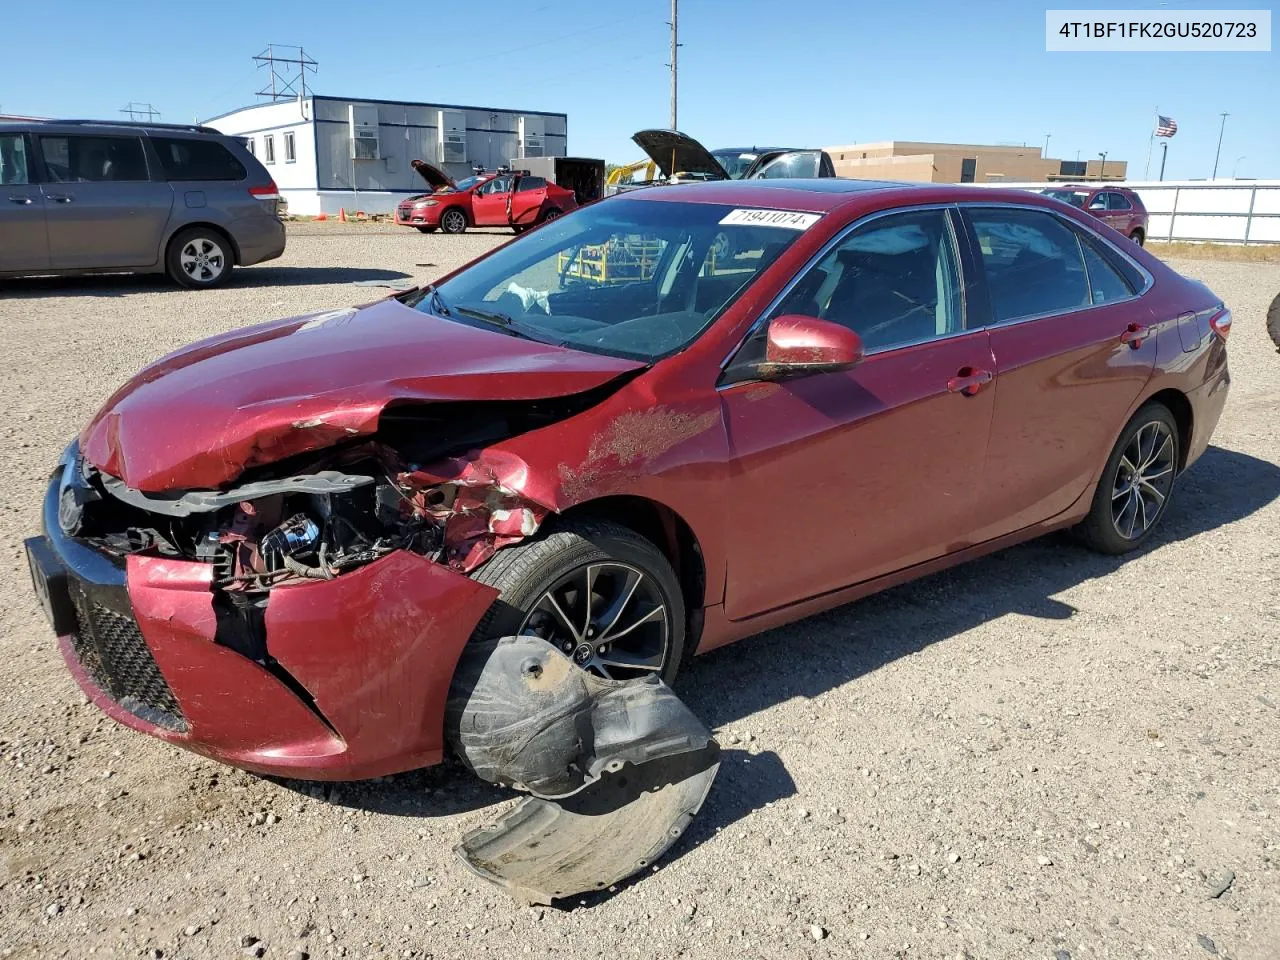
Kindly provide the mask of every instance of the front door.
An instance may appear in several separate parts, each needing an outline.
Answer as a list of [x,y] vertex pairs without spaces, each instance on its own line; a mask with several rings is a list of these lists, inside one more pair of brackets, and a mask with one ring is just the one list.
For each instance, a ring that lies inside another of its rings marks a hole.
[[1139,274],[1104,243],[1047,211],[977,206],[963,212],[983,266],[992,318],[991,345],[1000,386],[992,424],[978,536],[990,539],[1058,516],[1085,494],[1123,427],[1128,412],[1154,371],[1157,338],[1150,309],[1137,295]]
[[40,135],[38,139],[45,172],[43,189],[47,218],[51,264],[56,269],[113,268],[143,267],[156,264],[173,201],[173,190],[161,175],[152,181],[140,137],[128,136],[66,135]]
[[0,134],[0,271],[22,271],[48,269],[50,264],[44,201],[40,188],[34,181],[34,166],[30,153],[30,140],[23,134]]
[[[860,335],[868,355],[850,371],[810,375],[778,382],[728,382],[719,388],[735,469],[725,491],[730,543],[725,612],[738,620],[886,574],[969,546],[995,396],[994,364],[986,330],[967,330],[952,218],[945,209],[927,209],[874,218],[844,237],[797,281],[771,315],[804,314],[844,324]],[[741,348],[751,350],[758,334]]]
[[476,226],[508,226],[507,211],[511,188],[512,178],[504,175],[496,177],[477,188],[473,194],[472,207],[474,221]]

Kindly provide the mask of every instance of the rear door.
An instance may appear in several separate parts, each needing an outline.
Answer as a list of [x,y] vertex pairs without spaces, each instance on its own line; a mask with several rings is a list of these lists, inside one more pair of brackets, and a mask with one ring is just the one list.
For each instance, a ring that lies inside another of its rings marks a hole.
[[989,329],[999,384],[978,514],[978,538],[985,541],[1057,516],[1085,494],[1123,426],[1129,409],[1151,376],[1156,355],[1156,339],[1151,310],[1125,275],[1141,276],[1131,264],[1121,272],[1121,255],[1099,238],[1049,211],[1009,206],[963,208],[969,240],[986,282],[975,295],[977,309],[990,310]]
[[161,176],[153,181],[141,137],[126,135],[39,134],[37,138],[46,176],[42,189],[46,205],[51,267],[58,269],[142,267],[156,265],[173,201],[173,191]]
[[476,188],[472,200],[472,213],[476,226],[508,226],[507,206],[511,191],[512,180],[510,176],[503,175],[496,177]]
[[1109,191],[1107,195],[1107,206],[1110,217],[1108,223],[1116,230],[1128,236],[1136,225],[1134,205],[1126,195],[1117,191]]
[[547,181],[541,176],[524,176],[516,179],[514,190],[508,193],[511,201],[510,208],[510,223],[519,226],[529,226],[536,223],[547,197]]
[[44,198],[36,179],[30,138],[24,133],[0,133],[0,271],[22,271],[48,269],[50,262]]

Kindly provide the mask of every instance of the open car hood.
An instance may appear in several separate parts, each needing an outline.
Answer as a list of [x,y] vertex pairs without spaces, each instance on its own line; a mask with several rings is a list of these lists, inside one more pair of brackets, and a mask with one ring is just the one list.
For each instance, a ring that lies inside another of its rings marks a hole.
[[149,492],[215,488],[236,479],[244,470],[376,432],[383,408],[396,403],[483,400],[530,400],[569,396],[597,387],[644,364],[559,347],[435,317],[389,299],[368,306],[280,320],[231,332],[188,346],[146,367],[110,398],[79,436],[82,453],[92,465],[137,490]]
[[631,138],[653,161],[665,179],[679,174],[717,180],[729,180],[728,173],[701,143],[678,131],[658,129],[640,131]]
[[412,168],[426,181],[433,191],[448,187],[456,189],[456,181],[437,167],[423,160],[415,159],[411,163]]

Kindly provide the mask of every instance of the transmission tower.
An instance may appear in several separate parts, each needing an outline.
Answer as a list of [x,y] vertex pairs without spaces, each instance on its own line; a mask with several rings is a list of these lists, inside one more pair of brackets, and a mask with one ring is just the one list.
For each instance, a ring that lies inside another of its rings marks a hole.
[[126,115],[130,121],[152,123],[157,121],[162,114],[149,103],[140,103],[131,101],[118,112]]
[[[308,71],[315,73],[318,63],[307,55],[301,46],[269,44],[266,50],[253,58],[260,68],[267,68],[270,80],[256,95],[276,101],[306,96],[306,75]],[[278,45],[282,52],[274,50]]]

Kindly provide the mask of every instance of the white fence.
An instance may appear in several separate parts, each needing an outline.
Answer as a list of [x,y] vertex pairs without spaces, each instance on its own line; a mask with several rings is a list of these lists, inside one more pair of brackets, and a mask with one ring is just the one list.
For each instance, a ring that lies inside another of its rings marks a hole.
[[[1280,243],[1280,180],[1223,181],[1139,181],[1115,182],[1138,192],[1150,215],[1148,239],[1240,243]],[[1065,186],[1061,183],[1012,183],[990,182],[979,185],[984,186],[1036,190]]]

